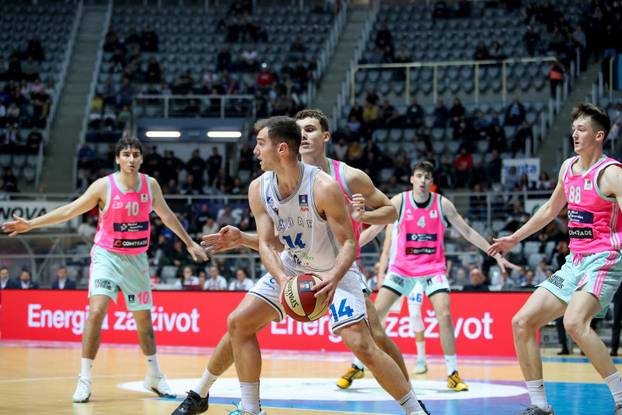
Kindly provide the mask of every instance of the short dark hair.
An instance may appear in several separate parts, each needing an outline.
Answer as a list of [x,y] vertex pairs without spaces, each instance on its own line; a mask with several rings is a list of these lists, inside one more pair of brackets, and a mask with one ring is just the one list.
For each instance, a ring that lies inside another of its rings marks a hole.
[[1,267],[0,265],[0,271],[7,269],[6,270],[8,271],[9,270],[7,266],[2,265]]
[[125,136],[118,140],[115,146],[115,156],[120,156],[121,151],[129,147],[135,149],[139,150],[142,156],[144,153],[142,144],[137,138]]
[[434,174],[434,167],[432,163],[426,160],[424,161],[420,161],[415,164],[412,171],[413,175],[416,170],[421,170],[432,175]]
[[592,123],[592,127],[595,131],[604,130],[605,139],[606,138],[611,128],[611,121],[606,110],[600,107],[590,103],[581,103],[574,108],[572,112],[572,120],[574,121],[581,117],[589,117]]
[[327,116],[319,109],[303,109],[296,114],[295,117],[296,120],[300,120],[306,118],[313,118],[318,120],[321,127],[323,133],[329,130],[329,125]]
[[295,119],[285,116],[276,116],[261,120],[259,120],[255,125],[256,133],[265,128],[268,128],[268,136],[272,143],[277,144],[283,142],[287,144],[292,154],[297,156],[298,154],[301,141],[301,129],[296,123]]

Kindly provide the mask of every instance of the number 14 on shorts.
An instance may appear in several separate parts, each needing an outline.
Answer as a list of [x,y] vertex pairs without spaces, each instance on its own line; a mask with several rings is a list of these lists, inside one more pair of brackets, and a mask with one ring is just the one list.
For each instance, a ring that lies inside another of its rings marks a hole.
[[334,322],[338,322],[342,317],[350,318],[353,314],[353,310],[350,306],[346,305],[347,298],[345,298],[340,301],[338,308],[335,307],[335,303],[331,304],[330,308],[330,312],[332,319],[333,317]]

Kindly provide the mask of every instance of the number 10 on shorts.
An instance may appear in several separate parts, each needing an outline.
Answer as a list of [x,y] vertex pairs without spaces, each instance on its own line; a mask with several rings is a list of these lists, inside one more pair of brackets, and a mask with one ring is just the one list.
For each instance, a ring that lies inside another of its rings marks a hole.
[[338,322],[341,317],[350,317],[354,314],[352,308],[346,305],[346,298],[343,298],[339,304],[338,309],[336,308],[334,302],[330,307],[330,312],[334,322]]

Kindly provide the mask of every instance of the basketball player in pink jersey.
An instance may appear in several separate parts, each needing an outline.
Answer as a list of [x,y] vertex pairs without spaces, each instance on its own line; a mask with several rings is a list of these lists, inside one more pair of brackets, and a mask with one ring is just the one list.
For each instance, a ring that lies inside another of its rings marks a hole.
[[[296,121],[302,131],[302,138],[300,152],[304,163],[317,166],[337,180],[342,191],[347,200],[355,235],[358,241],[361,231],[361,223],[386,224],[394,222],[397,218],[397,212],[386,195],[376,188],[367,174],[342,162],[327,158],[325,146],[330,139],[330,135],[327,117],[321,111],[314,109],[305,109],[296,114]],[[233,364],[233,355],[225,351],[231,347],[221,341],[211,358],[209,364],[197,386],[193,389],[184,403],[180,407],[199,408],[201,400],[207,396],[211,386],[224,371]],[[258,251],[258,238],[256,234],[248,234],[232,226],[226,226],[217,233],[203,236],[203,245],[208,247],[209,253],[218,253],[243,246]],[[374,306],[369,297],[370,291],[363,281],[362,288],[365,295],[365,303],[370,327],[375,343],[397,363],[405,377],[409,380],[407,368],[397,345],[387,336],[383,326],[376,314]],[[353,380],[364,376],[363,364],[356,358],[352,368],[336,382],[343,389],[350,386]],[[373,237],[361,241],[357,249],[357,258],[360,253],[360,247],[373,239]],[[355,263],[351,269],[364,279]],[[185,413],[180,411],[174,415]]]
[[608,306],[622,279],[622,255],[620,241],[622,234],[622,222],[620,218],[622,206],[622,164],[603,154],[603,144],[612,125],[606,111],[591,104],[584,103],[577,106],[572,113],[572,135],[576,156],[564,161],[559,172],[557,185],[550,198],[534,215],[528,222],[511,235],[497,239],[490,249],[489,253],[509,252],[514,245],[543,228],[557,216],[564,206],[568,205],[568,229],[570,241],[570,253],[565,264],[554,274],[540,285],[514,317],[512,321],[515,347],[523,375],[526,381],[531,403],[521,414],[539,415],[552,414],[554,410],[548,404],[544,389],[542,365],[537,335],[537,330],[545,324],[562,316],[565,329],[585,354],[608,385],[615,403],[614,414],[622,415],[622,380],[602,340],[590,326],[591,319]]
[[[485,239],[468,225],[457,211],[453,203],[443,196],[429,191],[433,178],[433,167],[430,162],[422,161],[414,166],[411,178],[412,190],[398,194],[392,198],[392,203],[400,213],[398,221],[392,225],[387,226],[384,246],[381,254],[378,281],[380,288],[375,303],[376,310],[380,318],[384,319],[392,306],[402,296],[409,296],[417,283],[421,284],[434,309],[438,322],[442,347],[444,352],[447,369],[447,387],[456,391],[468,391],[468,386],[459,375],[457,366],[454,328],[450,312],[449,293],[450,289],[446,274],[446,261],[444,253],[444,232],[449,223],[467,240],[485,252],[490,246]],[[502,271],[507,267],[518,268],[497,254],[496,259]],[[382,227],[373,226],[365,230],[364,234],[374,235],[380,232]],[[384,277],[388,265],[388,276]]]
[[132,312],[136,324],[140,346],[147,362],[147,373],[143,384],[146,389],[154,392],[161,397],[174,397],[164,375],[159,368],[151,316],[152,298],[147,255],[150,233],[150,212],[155,211],[162,220],[186,245],[189,253],[195,261],[206,261],[207,256],[202,248],[191,239],[165,201],[160,187],[155,179],[139,172],[143,157],[142,144],[135,138],[121,138],[116,145],[115,152],[119,171],[97,180],[79,198],[40,217],[28,220],[16,216],[14,221],[4,223],[1,228],[12,236],[35,229],[64,222],[91,210],[97,205],[100,211],[99,220],[92,250],[89,284],[89,314],[83,334],[81,368],[77,387],[72,398],[73,402],[84,403],[90,399],[92,379],[91,370],[100,342],[101,328],[111,299],[116,302],[118,291],[122,290],[128,310]]

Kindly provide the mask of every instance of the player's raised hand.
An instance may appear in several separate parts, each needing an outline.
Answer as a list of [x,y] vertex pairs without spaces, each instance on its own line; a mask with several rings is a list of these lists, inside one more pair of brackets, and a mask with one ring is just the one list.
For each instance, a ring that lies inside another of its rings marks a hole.
[[238,228],[228,225],[220,229],[218,233],[204,235],[200,238],[202,239],[201,246],[203,246],[208,253],[213,254],[240,247],[242,238],[241,232]]
[[318,277],[320,277],[322,281],[315,285],[312,289],[315,293],[316,298],[326,295],[324,303],[327,306],[331,304],[337,288],[339,281],[333,274],[329,273],[317,273]]
[[2,224],[2,231],[9,234],[10,237],[14,237],[18,234],[30,231],[32,228],[29,221],[25,219],[14,214],[13,217],[16,220],[6,222]]
[[361,194],[352,194],[352,200],[350,201],[351,215],[352,218],[357,221],[362,221],[363,214],[365,213],[365,197]]
[[492,243],[486,252],[491,256],[495,256],[497,254],[503,254],[509,252],[519,241],[512,235],[499,238],[494,238]]
[[206,252],[202,249],[200,245],[193,241],[190,245],[186,246],[189,253],[195,262],[204,262],[208,260],[208,256]]

